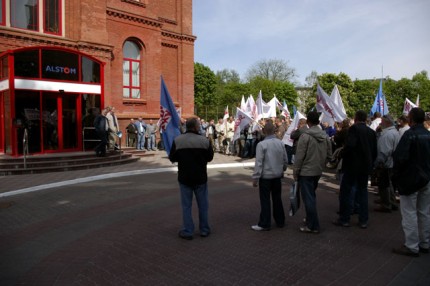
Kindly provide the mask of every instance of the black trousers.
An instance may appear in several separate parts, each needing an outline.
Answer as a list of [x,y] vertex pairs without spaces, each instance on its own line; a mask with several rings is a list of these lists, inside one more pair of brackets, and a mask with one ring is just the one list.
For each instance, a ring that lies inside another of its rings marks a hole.
[[108,139],[108,132],[106,131],[97,130],[97,134],[100,140],[100,143],[96,146],[95,151],[97,155],[104,155],[106,154],[106,150]]
[[258,226],[265,228],[271,228],[271,198],[272,196],[273,216],[277,226],[282,227],[285,223],[285,215],[281,196],[282,192],[281,178],[267,179],[259,178],[259,190],[261,211]]

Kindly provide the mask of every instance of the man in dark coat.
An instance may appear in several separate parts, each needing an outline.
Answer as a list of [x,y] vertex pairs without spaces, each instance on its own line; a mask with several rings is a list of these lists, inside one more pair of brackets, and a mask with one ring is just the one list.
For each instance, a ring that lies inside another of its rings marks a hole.
[[186,121],[186,133],[177,136],[174,140],[169,156],[170,162],[178,162],[178,178],[181,195],[183,222],[183,227],[179,233],[179,237],[189,240],[193,239],[194,225],[192,217],[192,208],[193,194],[195,195],[199,211],[199,228],[201,237],[207,237],[210,233],[210,228],[208,220],[208,206],[207,163],[213,160],[214,153],[213,148],[210,142],[206,137],[199,134],[200,128],[200,121],[196,118],[191,118]]
[[126,128],[127,133],[128,137],[128,147],[136,147],[137,132],[137,128],[135,124],[133,117],[131,120],[130,118],[130,122],[129,124]]
[[100,140],[100,143],[95,147],[96,156],[100,157],[102,156],[106,156],[106,150],[108,139],[108,129],[109,131],[108,122],[106,116],[106,115],[108,111],[106,108],[102,110],[101,114],[99,113],[96,117],[94,121],[94,124],[95,130]]
[[367,188],[369,176],[372,172],[377,154],[377,142],[376,133],[366,125],[367,114],[363,111],[357,111],[354,119],[355,123],[349,129],[344,148],[342,168],[343,175],[340,187],[340,196],[339,194],[340,209],[339,218],[333,222],[336,226],[350,227],[350,218],[352,211],[352,197],[354,187],[356,192],[356,198],[359,204],[359,226],[364,229],[367,228],[368,220],[368,192]]
[[405,243],[399,248],[394,248],[393,253],[415,257],[419,256],[419,253],[429,253],[430,239],[430,137],[430,133],[424,126],[425,112],[420,108],[413,108],[409,114],[409,121],[410,129],[405,132],[400,141],[393,155],[394,167],[393,165],[394,177],[394,181],[397,185],[400,196],[400,206],[402,218],[402,225],[405,236]]

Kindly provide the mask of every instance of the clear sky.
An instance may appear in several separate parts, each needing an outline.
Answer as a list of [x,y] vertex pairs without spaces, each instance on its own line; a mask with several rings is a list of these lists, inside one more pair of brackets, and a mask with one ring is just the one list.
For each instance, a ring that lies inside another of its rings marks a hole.
[[214,72],[224,69],[235,69],[243,77],[248,69],[257,61],[273,59],[286,60],[289,66],[295,68],[298,75],[297,81],[302,84],[313,69],[319,74],[344,72],[354,80],[380,78],[383,70],[383,74],[397,80],[403,77],[411,78],[414,74],[423,70],[430,72],[430,0],[255,0],[193,0],[193,33],[197,38],[195,45],[195,61],[210,67]]

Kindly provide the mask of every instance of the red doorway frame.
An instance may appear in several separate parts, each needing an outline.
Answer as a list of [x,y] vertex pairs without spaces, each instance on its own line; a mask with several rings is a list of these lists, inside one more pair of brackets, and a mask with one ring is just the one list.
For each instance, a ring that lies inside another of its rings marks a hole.
[[[84,91],[80,92],[72,91],[65,91],[68,93],[76,95],[76,105],[77,135],[77,148],[56,150],[52,151],[43,150],[43,142],[41,142],[41,153],[49,153],[54,152],[58,153],[63,152],[70,152],[83,150],[82,133],[82,124],[78,124],[82,121],[83,116],[82,111],[82,98],[84,94],[91,94],[100,96],[100,109],[104,108],[104,67],[105,63],[97,59],[90,55],[74,50],[63,48],[44,46],[36,46],[34,47],[27,47],[14,50],[10,50],[0,54],[0,58],[6,56],[8,57],[9,85],[8,94],[9,106],[10,110],[5,113],[4,96],[0,104],[0,123],[4,127],[0,131],[4,133],[0,141],[1,141],[0,151],[5,152],[13,156],[19,156],[18,151],[18,144],[22,142],[18,142],[17,129],[15,123],[16,116],[15,111],[15,80],[20,79],[20,77],[15,77],[14,62],[14,54],[20,52],[30,50],[39,50],[39,59],[41,62],[41,56],[42,50],[56,50],[63,51],[67,53],[77,54],[79,59],[79,78],[82,79],[82,73],[81,58],[85,57],[99,64],[100,66],[100,80],[94,84],[101,87],[99,92],[92,92]],[[27,78],[27,80],[45,81],[55,83],[62,83],[85,84],[90,85],[94,83],[80,81],[52,80],[40,78]],[[10,132],[6,133],[4,114],[9,113],[11,117],[11,123],[9,127]],[[34,90],[32,91],[47,92],[55,92],[54,90]],[[7,137],[9,141],[10,146],[6,146]],[[40,102],[42,99],[42,94],[40,94]],[[62,108],[60,99],[59,106]],[[57,128],[63,128],[62,125]],[[40,72],[42,68],[40,64]]]

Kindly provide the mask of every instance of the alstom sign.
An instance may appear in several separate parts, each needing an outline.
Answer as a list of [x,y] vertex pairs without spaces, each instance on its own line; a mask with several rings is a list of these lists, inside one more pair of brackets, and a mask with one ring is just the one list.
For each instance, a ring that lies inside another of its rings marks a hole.
[[59,66],[55,66],[47,65],[45,69],[45,72],[55,73],[68,74],[77,74],[77,69],[75,68],[63,67]]

